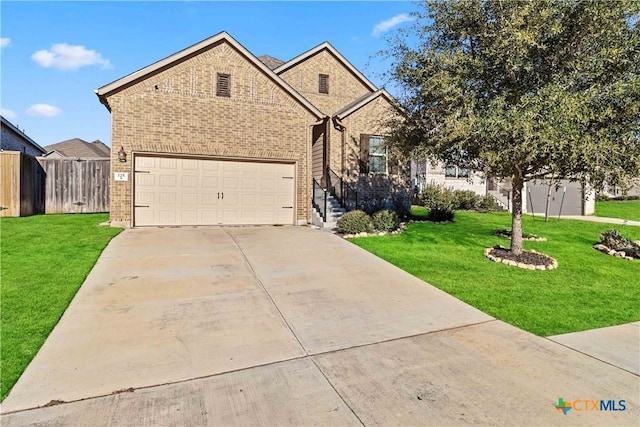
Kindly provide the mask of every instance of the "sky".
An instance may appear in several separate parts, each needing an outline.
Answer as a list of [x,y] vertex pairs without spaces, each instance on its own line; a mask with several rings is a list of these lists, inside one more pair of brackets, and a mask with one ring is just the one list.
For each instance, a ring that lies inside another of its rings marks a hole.
[[39,145],[44,146],[77,137],[89,141],[100,140],[110,145],[110,113],[98,100],[94,90],[218,33],[224,30],[256,56],[266,54],[287,61],[327,40],[378,87],[386,85],[380,74],[388,67],[388,63],[375,54],[387,46],[384,37],[396,29],[411,24],[410,13],[418,7],[410,1],[297,1],[224,2],[220,1],[78,1],[15,1],[1,0],[0,5],[0,111],[3,116],[21,129]]

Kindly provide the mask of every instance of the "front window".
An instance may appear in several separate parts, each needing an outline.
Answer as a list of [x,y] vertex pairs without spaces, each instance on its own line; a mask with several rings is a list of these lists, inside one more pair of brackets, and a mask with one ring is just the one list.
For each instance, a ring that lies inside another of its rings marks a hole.
[[445,177],[451,177],[456,178],[457,176],[457,170],[456,166],[452,166],[450,165],[445,167]]
[[451,165],[449,165],[445,167],[445,177],[450,178],[468,178],[469,176],[469,171],[468,169],[455,166]]
[[384,146],[384,137],[380,136],[370,136],[369,141],[369,171],[372,173],[379,173],[383,174],[387,172],[387,156],[386,149]]

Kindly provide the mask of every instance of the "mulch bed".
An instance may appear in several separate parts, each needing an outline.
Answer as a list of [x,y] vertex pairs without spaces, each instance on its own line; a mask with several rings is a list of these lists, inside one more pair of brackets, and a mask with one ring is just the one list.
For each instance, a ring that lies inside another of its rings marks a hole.
[[557,268],[558,264],[556,260],[549,256],[533,251],[524,251],[519,255],[515,255],[508,249],[497,245],[496,247],[485,249],[485,256],[495,262],[500,262],[509,265],[531,270],[548,270]]

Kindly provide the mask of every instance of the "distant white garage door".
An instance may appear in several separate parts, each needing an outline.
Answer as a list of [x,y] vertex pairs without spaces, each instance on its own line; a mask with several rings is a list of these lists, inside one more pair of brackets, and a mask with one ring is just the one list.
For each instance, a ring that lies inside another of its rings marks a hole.
[[246,224],[294,224],[295,181],[293,164],[200,159],[135,156],[134,204],[134,226]]

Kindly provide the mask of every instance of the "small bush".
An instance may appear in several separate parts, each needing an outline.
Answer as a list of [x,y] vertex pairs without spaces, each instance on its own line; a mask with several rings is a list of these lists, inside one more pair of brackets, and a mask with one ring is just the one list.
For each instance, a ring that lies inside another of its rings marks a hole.
[[473,191],[469,190],[454,190],[452,196],[454,209],[461,210],[470,210],[478,208],[481,200],[479,195]]
[[486,210],[495,210],[496,208],[496,200],[494,196],[490,194],[488,194],[480,198],[480,202],[478,208]]
[[428,221],[438,222],[453,221],[455,214],[451,201],[445,201],[434,204],[429,211],[427,218]]
[[610,229],[600,234],[600,239],[601,243],[610,248],[619,251],[629,247],[633,246],[632,241],[621,234],[618,230]]
[[423,206],[429,209],[435,205],[435,204],[443,202],[445,197],[444,194],[444,186],[432,182],[425,185],[420,196],[421,201]]
[[395,212],[388,210],[381,210],[377,212],[372,215],[373,228],[376,230],[383,231],[392,231],[396,230],[399,226],[400,222],[398,216]]
[[353,210],[345,214],[338,220],[337,225],[339,229],[348,234],[354,234],[371,231],[373,227],[371,217],[366,212],[359,210]]

